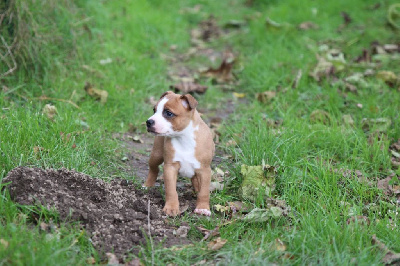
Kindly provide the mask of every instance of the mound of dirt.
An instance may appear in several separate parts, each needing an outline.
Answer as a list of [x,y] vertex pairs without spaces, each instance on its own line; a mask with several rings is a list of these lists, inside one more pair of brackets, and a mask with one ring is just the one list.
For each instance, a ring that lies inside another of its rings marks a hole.
[[[159,189],[155,188],[145,191],[135,188],[132,182],[126,180],[118,179],[108,182],[80,173],[63,169],[58,170],[50,169],[45,170],[37,168],[19,167],[9,172],[7,177],[3,179],[4,183],[12,182],[7,187],[12,199],[19,204],[28,205],[42,205],[49,209],[53,207],[58,211],[63,221],[80,221],[88,233],[95,248],[101,252],[112,252],[121,257],[129,252],[135,253],[139,251],[138,245],[145,244],[148,231],[148,222],[150,218],[151,235],[155,244],[163,241],[163,246],[167,247],[179,244],[191,243],[187,238],[174,235],[175,227],[167,224],[162,213],[164,201]],[[194,200],[190,191],[180,191],[181,210],[189,207],[194,208]],[[150,212],[148,208],[148,201],[150,201]]]

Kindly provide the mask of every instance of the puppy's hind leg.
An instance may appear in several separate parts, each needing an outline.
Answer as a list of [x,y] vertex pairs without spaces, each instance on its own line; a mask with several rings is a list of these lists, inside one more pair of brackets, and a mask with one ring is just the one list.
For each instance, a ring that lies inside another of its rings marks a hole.
[[164,137],[160,136],[156,136],[154,142],[153,149],[150,156],[149,163],[149,170],[147,178],[144,184],[143,183],[143,187],[150,187],[154,186],[159,172],[159,165],[161,165],[162,164],[164,160],[163,156],[164,148]]

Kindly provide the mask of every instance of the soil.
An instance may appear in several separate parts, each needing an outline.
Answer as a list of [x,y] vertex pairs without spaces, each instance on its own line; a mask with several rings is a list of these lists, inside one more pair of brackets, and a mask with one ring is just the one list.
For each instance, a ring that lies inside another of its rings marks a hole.
[[[155,188],[144,191],[136,188],[132,182],[121,179],[115,179],[110,182],[106,182],[100,179],[93,178],[85,174],[65,169],[56,170],[52,169],[43,170],[38,168],[18,167],[9,172],[3,183],[12,182],[7,187],[13,201],[23,205],[42,205],[49,209],[53,207],[58,211],[62,221],[79,221],[86,230],[95,248],[101,252],[112,252],[121,257],[129,252],[137,253],[140,249],[139,245],[145,244],[148,233],[148,223],[150,222],[151,228],[150,232],[154,243],[157,244],[163,240],[163,247],[169,247],[174,245],[191,243],[186,237],[176,236],[176,227],[169,225],[166,221],[162,211],[164,200],[159,188]],[[181,210],[189,209],[193,211],[195,202],[191,189],[179,188]],[[150,201],[150,209],[147,208]]]

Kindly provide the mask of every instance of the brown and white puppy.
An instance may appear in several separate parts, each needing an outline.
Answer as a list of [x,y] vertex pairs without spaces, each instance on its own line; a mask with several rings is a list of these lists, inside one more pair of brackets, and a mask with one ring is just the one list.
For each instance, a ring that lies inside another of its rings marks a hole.
[[143,186],[148,187],[154,186],[159,172],[159,165],[164,163],[164,180],[166,200],[163,211],[168,215],[175,216],[179,214],[179,206],[178,195],[176,189],[176,185],[178,173],[182,176],[192,178],[192,184],[197,195],[197,199],[195,213],[211,216],[209,201],[209,188],[211,180],[211,169],[210,165],[214,154],[215,147],[210,129],[201,118],[196,109],[198,103],[191,94],[179,95],[167,90],[162,96],[154,108],[154,115],[149,118],[146,122],[147,126],[147,131],[155,134],[154,146],[149,159],[149,171],[147,179]]

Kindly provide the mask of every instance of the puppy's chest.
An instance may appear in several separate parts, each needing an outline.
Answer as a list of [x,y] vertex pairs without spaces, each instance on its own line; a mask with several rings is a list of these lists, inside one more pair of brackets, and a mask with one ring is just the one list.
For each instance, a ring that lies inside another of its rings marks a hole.
[[195,173],[195,169],[200,168],[200,162],[196,159],[195,154],[196,143],[193,137],[191,138],[175,138],[171,140],[171,142],[175,152],[173,160],[175,162],[179,162],[180,166],[179,175],[186,177],[193,177]]

